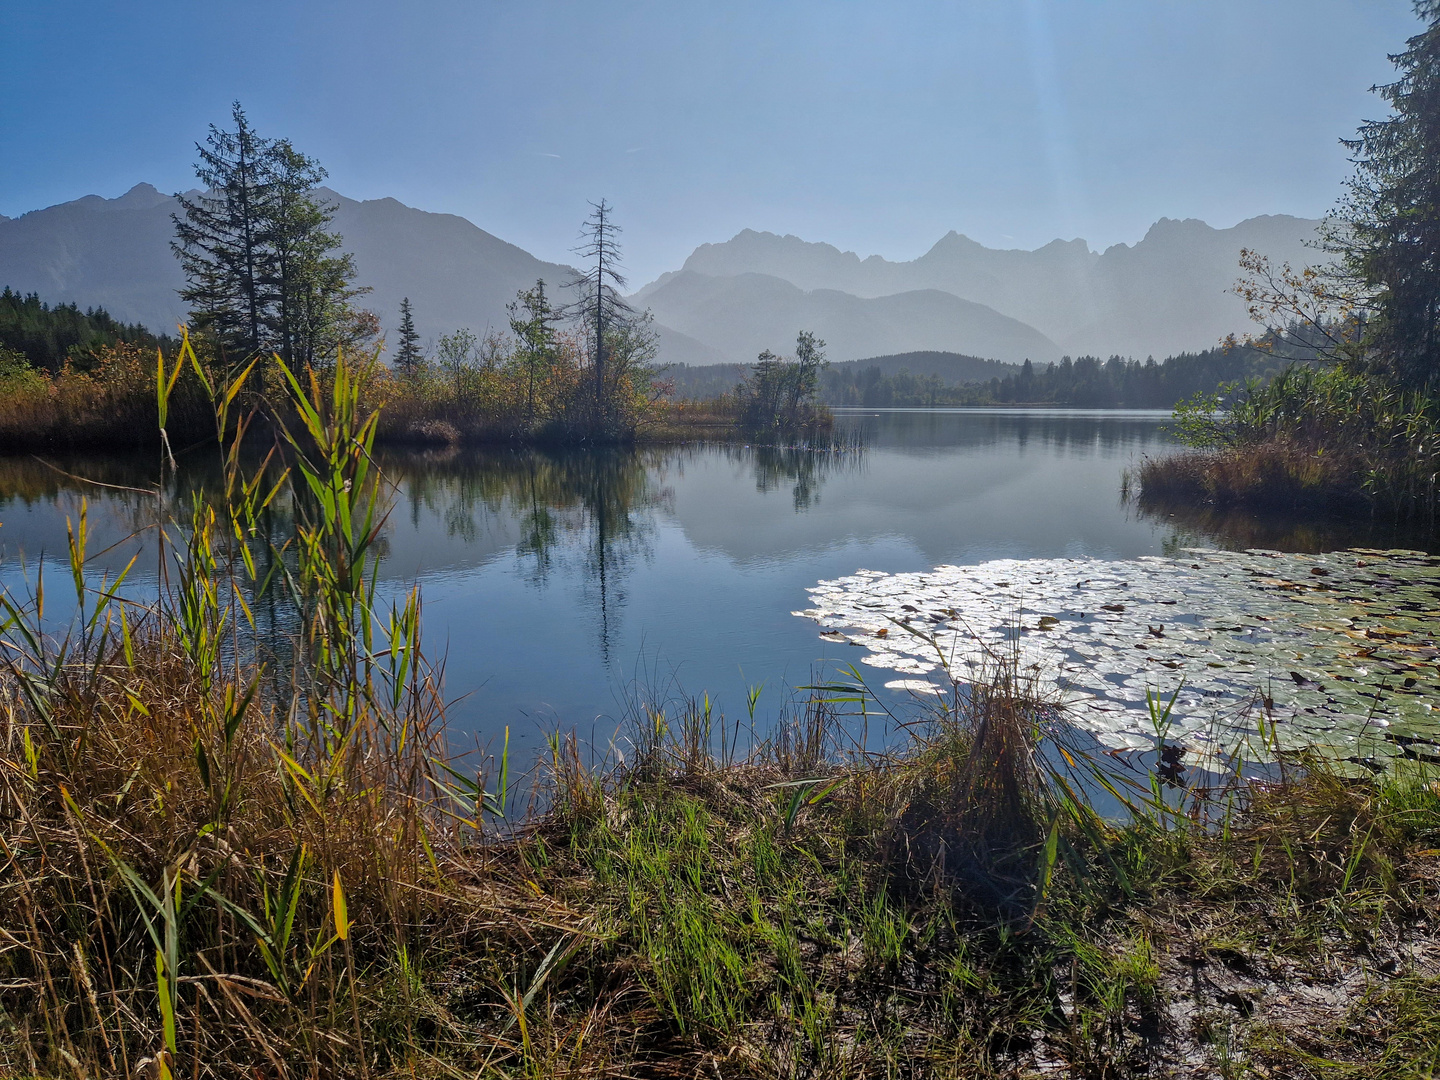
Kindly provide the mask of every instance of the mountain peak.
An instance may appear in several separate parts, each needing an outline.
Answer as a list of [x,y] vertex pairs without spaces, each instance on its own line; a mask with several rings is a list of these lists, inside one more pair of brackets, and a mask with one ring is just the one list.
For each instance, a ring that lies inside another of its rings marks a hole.
[[150,184],[145,182],[141,182],[136,184],[124,194],[115,199],[109,201],[111,207],[115,209],[148,209],[167,201],[171,198],[163,193]]
[[[747,228],[738,233],[728,243],[747,250],[768,249],[798,253],[808,251],[821,252],[830,257],[841,257],[859,262],[859,257],[854,251],[844,251],[826,242],[807,241],[797,235],[788,233],[783,235],[768,231],[758,231]],[[719,248],[727,245],[701,245],[706,248]]]
[[1218,231],[1200,219],[1195,218],[1175,219],[1161,217],[1148,229],[1142,242],[1161,237],[1182,237],[1197,236]]
[[983,247],[978,242],[952,229],[934,243],[926,254],[931,255],[941,252],[958,251],[972,251]]
[[[541,277],[554,285],[562,302],[569,299],[558,286],[573,274],[567,267],[544,262],[459,218],[411,209],[392,199],[357,202],[327,188],[316,194],[335,208],[333,231],[343,236],[343,250],[355,257],[356,285],[371,290],[362,302],[392,326],[401,300],[410,296],[416,325],[426,338],[468,327],[477,332],[508,325],[507,303]],[[177,293],[187,282],[171,248],[173,198],[142,182],[113,200],[94,195],[27,213],[22,221],[0,224],[0,284],[39,294],[50,303],[75,301],[82,307],[101,306],[123,322],[139,322],[157,331],[172,330],[185,313]]]
[[[1247,313],[1229,290],[1241,247],[1259,250],[1279,261],[1305,262],[1318,222],[1278,215],[1252,218],[1221,230],[1195,218],[1160,218],[1138,240],[1096,251],[1082,238],[1056,239],[1035,249],[994,249],[955,230],[947,231],[926,253],[910,261],[891,262],[875,255],[861,260],[830,245],[746,229],[729,241],[697,248],[684,267],[709,277],[687,283],[684,295],[695,311],[681,314],[678,286],[656,301],[660,320],[709,344],[718,343],[721,330],[684,322],[710,310],[700,291],[735,298],[742,275],[768,274],[775,305],[787,291],[774,287],[777,278],[803,290],[809,304],[836,303],[839,292],[866,301],[888,298],[887,305],[846,309],[853,318],[877,318],[880,310],[893,312],[913,302],[914,326],[892,328],[895,335],[946,324],[933,290],[981,305],[1028,326],[1072,353],[1164,355],[1202,348],[1248,324]],[[944,348],[975,353],[979,345],[955,338]],[[832,346],[859,339],[836,326]],[[746,283],[746,296],[759,308],[755,278]],[[647,301],[669,278],[641,294]],[[1044,352],[1031,350],[1032,361]]]

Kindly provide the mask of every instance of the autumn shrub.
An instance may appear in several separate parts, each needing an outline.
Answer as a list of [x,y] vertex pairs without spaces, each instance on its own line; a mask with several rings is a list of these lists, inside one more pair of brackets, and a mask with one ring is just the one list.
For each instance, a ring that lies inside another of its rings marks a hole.
[[1291,367],[1265,385],[1255,382],[1224,387],[1220,393],[1196,396],[1176,409],[1176,433],[1199,452],[1144,462],[1139,472],[1141,502],[1201,500],[1213,506],[1340,511],[1373,510],[1402,521],[1433,521],[1440,506],[1440,400],[1428,393],[1402,388],[1372,373],[1358,373],[1336,365]]
[[[0,449],[15,450],[100,448],[123,449],[158,446],[155,386],[156,351],[143,345],[121,343],[96,348],[86,371],[67,363],[54,373],[28,366],[14,353],[0,367]],[[213,421],[197,380],[186,370],[177,383],[172,402],[172,437],[187,443],[213,433]]]

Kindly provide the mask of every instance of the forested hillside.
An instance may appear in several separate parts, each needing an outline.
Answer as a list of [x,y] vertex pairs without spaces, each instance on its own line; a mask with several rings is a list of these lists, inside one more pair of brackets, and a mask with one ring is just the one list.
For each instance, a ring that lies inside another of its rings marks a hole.
[[[819,375],[818,400],[839,407],[917,407],[1000,404],[1036,404],[1086,408],[1168,408],[1198,392],[1214,392],[1220,384],[1255,378],[1265,380],[1295,362],[1313,359],[1314,351],[1270,343],[1258,345],[1236,345],[1174,356],[1162,361],[1083,356],[1046,365],[1001,363],[947,352],[904,353],[830,364]],[[665,372],[675,398],[703,400],[731,392],[751,368],[747,365],[725,364],[701,366],[676,365]]]
[[34,366],[55,370],[69,360],[77,367],[87,368],[97,349],[120,343],[156,346],[162,340],[141,325],[120,323],[101,308],[81,309],[74,303],[50,305],[33,293],[24,295],[7,287],[0,294],[0,348],[20,353]]

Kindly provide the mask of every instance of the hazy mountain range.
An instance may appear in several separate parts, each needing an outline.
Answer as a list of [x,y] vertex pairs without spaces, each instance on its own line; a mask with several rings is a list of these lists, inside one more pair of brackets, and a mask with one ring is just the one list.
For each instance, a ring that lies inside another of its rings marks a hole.
[[[542,261],[457,216],[419,211],[391,199],[356,202],[324,188],[319,193],[336,208],[333,229],[344,238],[344,249],[355,256],[359,284],[373,289],[359,302],[380,314],[387,329],[396,326],[401,298],[409,296],[421,335],[433,337],[466,326],[479,330],[508,327],[506,304],[541,277],[555,290],[576,273],[570,267]],[[44,300],[103,306],[114,317],[171,333],[186,314],[176,292],[185,282],[170,245],[174,230],[170,215],[179,211],[177,200],[141,183],[116,200],[90,196],[0,222],[0,285],[39,294]]]
[[[1259,216],[1219,230],[1197,220],[1160,219],[1134,246],[1119,244],[1097,254],[1083,240],[1055,241],[1033,251],[991,249],[952,231],[916,260],[895,263],[874,255],[865,259],[827,244],[745,230],[728,242],[699,246],[679,271],[664,275],[635,294],[638,303],[652,307],[659,320],[718,346],[720,331],[703,326],[710,307],[722,305],[744,275],[766,275],[802,290],[833,290],[859,299],[887,298],[913,319],[906,337],[874,352],[938,349],[1009,360],[1058,358],[1059,353],[1161,357],[1212,346],[1227,333],[1249,328],[1243,303],[1231,293],[1241,248],[1251,248],[1297,266],[1316,261],[1320,254],[1305,244],[1315,237],[1318,221],[1282,216]],[[980,307],[1025,324],[1050,344],[1047,352],[1032,335],[1008,338],[1003,347],[982,342],[1001,325],[979,317]],[[968,324],[941,294],[972,301]],[[865,354],[845,348],[837,360]]]
[[[1056,241],[1034,251],[989,249],[952,231],[918,259],[900,263],[841,251],[831,245],[747,230],[724,243],[702,245],[676,270],[637,291],[631,300],[655,313],[662,361],[697,364],[750,362],[763,348],[786,353],[801,329],[815,330],[836,362],[909,351],[945,351],[1008,361],[1057,359],[1062,354],[1158,356],[1210,347],[1224,334],[1248,328],[1243,305],[1229,292],[1242,246],[1297,265],[1315,261],[1317,253],[1305,246],[1319,223],[1291,217],[1265,215],[1219,231],[1197,220],[1157,222],[1134,246],[1117,245],[1097,254],[1082,240]],[[507,327],[506,303],[541,277],[561,300],[571,268],[537,258],[454,215],[428,213],[388,199],[358,202],[322,188],[336,209],[334,226],[357,261],[358,283],[373,289],[363,300],[393,333],[402,296],[410,296],[421,337],[431,339],[465,325],[478,331]],[[177,201],[141,183],[116,200],[89,196],[0,222],[0,283],[51,301],[103,307],[119,319],[170,332],[185,315],[175,291],[184,283],[170,247]]]

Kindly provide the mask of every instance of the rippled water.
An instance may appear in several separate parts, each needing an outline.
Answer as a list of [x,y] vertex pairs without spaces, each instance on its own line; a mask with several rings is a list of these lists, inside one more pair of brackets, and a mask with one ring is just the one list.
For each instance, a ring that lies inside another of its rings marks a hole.
[[[394,487],[382,568],[383,589],[421,584],[428,650],[444,654],[454,730],[487,739],[508,725],[521,745],[557,725],[606,741],[637,682],[659,691],[708,692],[731,717],[744,712],[746,687],[765,683],[756,727],[770,723],[790,686],[804,684],[836,662],[856,663],[861,649],[820,638],[813,622],[793,617],[817,582],[867,570],[896,574],[1005,558],[1134,558],[1216,541],[1210,526],[1141,515],[1121,499],[1121,474],[1143,456],[1172,453],[1163,413],[1044,410],[935,410],[843,413],[840,429],[860,435],[863,450],[836,453],[730,447],[688,447],[595,453],[479,451],[385,455],[382,464]],[[140,544],[123,538],[153,512],[147,496],[74,483],[30,459],[0,460],[0,577],[13,588],[42,555],[64,557],[64,515],[76,513],[82,490],[91,507],[94,552],[116,543],[96,564],[118,569]],[[66,471],[111,483],[144,486],[148,462],[66,460]],[[154,553],[145,551],[134,573],[136,590],[155,589]],[[1365,535],[1299,536],[1296,547],[1364,542]],[[198,465],[180,483],[204,483]]]

